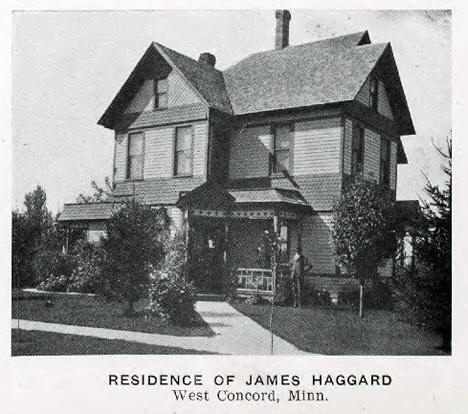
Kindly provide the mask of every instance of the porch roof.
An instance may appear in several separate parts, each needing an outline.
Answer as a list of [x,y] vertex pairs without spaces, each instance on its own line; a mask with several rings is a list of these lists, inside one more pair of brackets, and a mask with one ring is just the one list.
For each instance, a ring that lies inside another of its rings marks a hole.
[[104,202],[98,202],[94,203],[85,203],[65,204],[63,212],[59,215],[58,220],[63,222],[80,221],[107,220],[111,218],[112,216],[120,207],[120,203]]
[[225,189],[214,183],[208,182],[181,196],[176,204],[180,207],[206,208],[211,209],[222,210],[235,208],[236,205],[263,204],[279,204],[297,208],[313,210],[310,205],[299,192],[295,190],[274,188],[242,189]]
[[235,203],[241,204],[260,203],[283,203],[296,206],[311,208],[309,204],[302,196],[299,191],[285,189],[271,188],[266,189],[251,189],[241,190],[237,189],[233,190],[228,190],[228,193],[235,199]]

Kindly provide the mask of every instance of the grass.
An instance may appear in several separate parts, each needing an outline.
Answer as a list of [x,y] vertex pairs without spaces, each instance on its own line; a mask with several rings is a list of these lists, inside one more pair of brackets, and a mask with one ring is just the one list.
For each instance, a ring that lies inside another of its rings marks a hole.
[[[16,292],[12,304],[12,317],[21,319],[84,326],[152,333],[177,336],[211,336],[215,334],[198,314],[192,326],[174,326],[154,318],[146,318],[141,310],[134,316],[124,316],[125,304],[110,302],[100,297],[80,295],[69,295],[54,293],[47,293]],[[49,299],[53,302],[53,307],[47,307],[45,302]],[[19,296],[19,305],[17,301]]]
[[29,331],[21,330],[19,338],[17,329],[12,330],[12,356],[45,355],[102,355],[109,354],[113,355],[122,354],[126,355],[145,354],[203,354],[202,352],[177,348],[143,344],[134,342],[119,340],[112,340],[83,336],[37,331]]
[[[360,319],[355,311],[331,309],[311,308],[300,309],[288,307],[274,307],[273,333],[293,344],[299,349],[310,352],[328,355],[446,355],[438,347],[441,343],[441,337],[399,320],[398,314],[392,312],[371,310],[367,311],[364,317]],[[242,313],[251,318],[268,330],[271,305],[251,305],[234,301],[233,306]]]

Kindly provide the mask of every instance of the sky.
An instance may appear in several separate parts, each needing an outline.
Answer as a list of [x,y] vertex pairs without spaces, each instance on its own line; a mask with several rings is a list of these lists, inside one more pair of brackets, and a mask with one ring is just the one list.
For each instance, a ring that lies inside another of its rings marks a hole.
[[[250,54],[274,48],[275,10],[222,11],[218,10],[186,11],[55,12],[15,12],[13,16],[12,120],[13,208],[21,208],[25,193],[34,189],[39,184],[46,190],[49,209],[55,212],[62,210],[64,202],[75,202],[79,193],[91,193],[91,180],[103,183],[105,176],[112,177],[113,145],[113,131],[98,126],[97,122],[151,42],[156,41],[194,58],[206,51],[216,54],[216,67],[222,70]],[[451,14],[446,11],[336,11],[293,9],[290,25],[290,44],[294,45],[343,34],[368,30],[373,43],[391,42],[417,135],[401,137],[409,163],[398,167],[397,199],[413,199],[424,196],[425,174],[435,183],[441,183],[444,178],[440,168],[440,157],[431,144],[443,145],[451,133]]]

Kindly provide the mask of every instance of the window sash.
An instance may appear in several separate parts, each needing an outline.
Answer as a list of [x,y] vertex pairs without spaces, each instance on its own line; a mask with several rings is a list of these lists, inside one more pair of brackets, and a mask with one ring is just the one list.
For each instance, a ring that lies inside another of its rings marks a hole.
[[156,80],[155,85],[155,93],[154,108],[157,109],[163,109],[167,108],[168,104],[168,83],[167,78],[162,79]]
[[391,156],[391,142],[383,138],[381,142],[380,163],[380,182],[383,184],[388,186],[390,183],[390,168],[391,160],[390,162]]
[[273,172],[277,173],[285,170],[289,170],[290,166],[290,145],[292,129],[291,125],[286,125],[277,126],[275,129],[274,127],[273,136]]
[[175,142],[174,171],[174,176],[187,176],[192,175],[193,171],[193,133],[191,125],[186,127],[180,127],[176,128],[175,138]]
[[128,139],[127,169],[127,179],[143,179],[144,149],[144,133],[135,133],[133,134],[129,134]]
[[357,174],[361,174],[363,172],[364,162],[364,145],[365,131],[363,127],[359,126],[355,126],[353,131],[352,152],[352,173],[353,175]]

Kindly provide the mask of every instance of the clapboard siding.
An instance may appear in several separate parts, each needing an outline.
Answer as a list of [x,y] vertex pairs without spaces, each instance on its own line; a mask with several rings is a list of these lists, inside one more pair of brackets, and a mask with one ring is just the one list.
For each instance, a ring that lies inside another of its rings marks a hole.
[[380,177],[380,135],[371,130],[367,128],[365,129],[364,160],[364,170],[365,178],[373,180],[379,183]]
[[144,179],[168,177],[172,176],[173,170],[173,150],[174,128],[170,127],[161,128],[149,129],[145,131],[145,146],[144,169]]
[[[378,93],[378,112],[383,115],[392,120],[394,120],[390,105],[387,92],[386,93],[385,85],[379,80]],[[355,100],[367,106],[370,106],[370,78],[368,78],[356,96]]]
[[242,128],[234,132],[230,150],[229,175],[231,179],[236,179],[260,177],[266,177],[269,173],[269,165],[270,143],[271,137],[270,126],[259,126]]
[[[168,85],[167,100],[167,108],[200,103],[200,100],[194,91],[192,87],[188,85],[186,81],[182,79],[180,75],[177,72],[173,71],[167,76]],[[146,79],[127,107],[124,112],[125,114],[136,113],[147,111],[152,111],[154,108],[154,103],[155,79]]]
[[390,188],[394,190],[396,190],[397,178],[397,145],[394,141],[391,144],[391,148],[390,169]]
[[334,251],[331,234],[333,218],[332,213],[324,213],[307,217],[303,220],[303,233],[302,238],[303,252],[305,256],[313,266],[312,273],[325,274],[335,274],[335,266]]
[[172,70],[168,77],[168,107],[171,107],[187,105],[198,103],[200,103],[200,99],[194,91],[178,73]]
[[340,166],[340,152],[341,132],[342,130],[340,118],[332,118],[330,119],[322,119],[295,123],[294,134],[294,175],[322,174],[335,173],[339,172]]
[[343,137],[344,137],[343,150],[343,173],[347,174],[351,174],[351,170],[352,148],[352,138],[353,122],[349,119],[345,119],[345,127]]
[[154,106],[154,79],[146,79],[127,107],[124,112],[125,114],[134,113],[153,110]]
[[128,133],[116,133],[115,139],[114,156],[114,170],[113,168],[114,176],[114,182],[124,181],[126,177],[127,149]]
[[390,105],[387,92],[386,93],[385,85],[380,81],[379,80],[379,84],[378,99],[379,100],[378,107],[378,112],[390,119],[392,120],[394,119],[392,111]]
[[194,135],[193,152],[193,176],[206,176],[207,157],[208,135],[208,122],[201,122],[193,124]]
[[[153,128],[144,130],[145,140],[144,149],[144,166],[143,179],[166,178],[172,177],[173,173],[174,151],[174,144],[175,126]],[[207,121],[190,124],[193,128],[193,176],[204,176],[206,173],[206,165],[208,133]],[[114,162],[114,182],[126,180],[127,147],[128,133],[118,133],[116,136]]]

